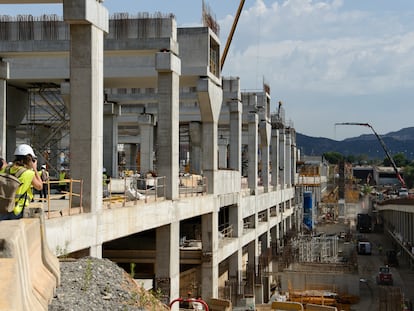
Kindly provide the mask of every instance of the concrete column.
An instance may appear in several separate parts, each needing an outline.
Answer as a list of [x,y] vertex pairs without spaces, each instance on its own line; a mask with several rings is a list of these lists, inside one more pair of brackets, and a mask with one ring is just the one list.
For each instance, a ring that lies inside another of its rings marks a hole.
[[145,174],[149,171],[153,171],[154,167],[153,162],[154,164],[154,132],[155,120],[153,115],[148,114],[138,116],[138,120],[140,131],[140,172]]
[[190,138],[190,172],[192,173],[201,175],[202,173],[201,163],[202,161],[202,148],[201,144],[202,138],[202,127],[200,122],[190,122],[189,126]]
[[242,208],[239,207],[241,206],[234,204],[236,205],[232,205],[229,209],[229,222],[233,227],[233,237],[241,237],[243,234],[243,221]]
[[9,161],[6,157],[6,123],[7,125],[6,118],[7,96],[7,79],[9,79],[9,64],[0,60],[0,157],[2,157]]
[[292,180],[292,171],[291,173],[292,166],[292,162],[291,164],[292,158],[291,140],[291,136],[290,131],[287,131],[286,133],[286,137],[285,144],[286,142],[285,153],[285,173],[286,179],[285,183],[286,183],[288,187],[291,187],[293,183]]
[[258,180],[257,176],[258,170],[258,117],[256,113],[249,113],[248,116],[248,185],[252,194],[256,193],[257,184]]
[[[173,222],[173,223],[156,229],[156,251],[155,274],[155,288],[161,290],[163,295],[167,296],[165,302],[167,303],[176,298],[179,297],[180,265],[179,235],[180,231],[180,227],[179,222]],[[174,310],[178,310],[178,304],[175,304]]]
[[271,130],[271,126],[269,122],[265,121],[260,121],[259,128],[260,135],[261,139],[260,141],[261,155],[261,176],[264,189],[265,193],[269,191],[270,181],[270,150]]
[[218,215],[217,211],[212,213],[202,215],[202,264],[201,266],[202,270],[202,297],[218,297],[218,277],[219,275],[218,270],[219,264],[217,256],[218,248]]
[[242,125],[242,106],[241,102],[237,101],[238,102],[233,102],[229,103],[230,117],[230,132],[229,151],[230,155],[229,156],[229,168],[241,172],[241,159]]
[[286,170],[289,169],[286,165],[286,142],[285,133],[283,132],[279,132],[279,180],[281,185],[281,189],[285,189],[286,179]]
[[271,131],[271,154],[272,172],[271,177],[272,175],[272,182],[273,188],[275,191],[279,182],[279,134],[279,130],[275,128],[274,127]]
[[[102,178],[103,156],[103,105],[104,101],[103,94],[103,52],[104,32],[108,32],[108,13],[101,3],[95,0],[64,0],[63,10],[64,20],[70,24],[70,112],[71,116],[70,129],[70,139],[71,161],[71,177],[83,180],[83,208],[85,212],[94,212],[102,209]],[[97,240],[97,245],[101,244]]]
[[256,239],[252,241],[247,245],[248,260],[247,265],[247,269],[249,272],[253,272],[253,275],[247,274],[251,277],[247,279],[248,284],[249,284],[248,288],[251,287],[253,291],[253,295],[255,291],[255,285],[254,274],[256,262],[257,254],[258,256],[257,245],[257,239]]
[[158,52],[156,55],[156,69],[158,73],[158,91],[159,101],[158,105],[157,148],[157,156],[156,154],[158,176],[164,176],[166,179],[165,183],[166,187],[166,198],[173,201],[179,197],[178,179],[179,173],[179,77],[181,73],[181,63],[179,58],[171,52]]
[[202,120],[202,144],[203,156],[202,165],[203,175],[207,177],[208,193],[215,193],[217,183],[216,181],[218,168],[217,153],[218,125],[218,121],[222,103],[222,90],[220,86],[215,84],[208,78],[203,78],[198,81],[197,89],[200,109],[200,113]]
[[218,145],[219,159],[219,163],[218,167],[221,168],[227,168],[227,160],[228,154],[227,150],[228,144],[228,139],[221,137],[218,140]]
[[[241,282],[242,274],[241,276],[242,266],[242,249],[240,248],[233,254],[229,257],[228,268],[229,280],[237,284]],[[231,301],[236,302],[235,305],[240,305],[239,301],[240,297],[237,292],[232,292],[231,295],[232,293]]]
[[[24,117],[27,113],[29,108],[28,93],[24,90],[19,89],[14,87],[7,86],[6,95],[6,118],[7,122],[6,137],[6,156],[8,161],[14,161],[14,152],[16,145],[16,132],[17,128],[21,123]],[[30,144],[32,142],[26,141]]]
[[127,167],[135,171],[137,171],[138,170],[137,163],[138,145],[136,144],[129,144],[129,163],[127,163]]
[[106,169],[108,176],[117,177],[118,175],[118,153],[117,155],[118,147],[118,117],[120,114],[120,106],[115,103],[105,103],[104,106],[103,133],[103,165]]
[[[296,172],[297,166],[297,160],[298,152],[296,144],[296,135],[294,129],[291,128],[291,148],[290,146],[291,154],[291,179],[291,184],[292,186],[295,185]],[[318,202],[320,201],[320,198],[317,199],[319,199]]]

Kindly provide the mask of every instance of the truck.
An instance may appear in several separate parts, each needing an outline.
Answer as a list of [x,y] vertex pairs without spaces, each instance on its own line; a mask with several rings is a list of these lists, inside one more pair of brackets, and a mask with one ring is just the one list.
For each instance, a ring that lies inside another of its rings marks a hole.
[[368,214],[359,213],[358,215],[357,213],[357,228],[358,232],[363,233],[370,233],[372,230],[372,220],[370,215]]
[[376,277],[376,283],[379,285],[393,285],[393,277],[390,268],[387,266],[382,266],[381,268],[380,266],[378,273]]

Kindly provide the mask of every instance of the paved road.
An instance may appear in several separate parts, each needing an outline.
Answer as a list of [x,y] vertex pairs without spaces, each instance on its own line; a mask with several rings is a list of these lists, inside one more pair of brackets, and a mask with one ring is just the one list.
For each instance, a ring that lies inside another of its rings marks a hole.
[[[392,248],[392,241],[385,234],[379,233],[371,233],[367,234],[364,234],[364,238],[370,241],[373,247],[372,255],[358,255],[358,268],[360,280],[360,301],[358,304],[352,305],[352,310],[357,311],[380,310],[380,297],[380,286],[376,284],[376,277],[379,267],[384,265],[384,250],[380,253],[378,245],[382,245],[383,250],[390,249]],[[394,287],[400,288],[405,298],[413,302],[414,302],[414,271],[409,269],[408,263],[401,261],[399,267],[392,267],[391,270],[393,274],[394,282]],[[338,233],[341,231],[345,231],[348,229],[346,225],[342,224],[319,225],[318,231],[322,231],[328,233]],[[393,289],[388,286],[385,286],[385,291],[389,292]],[[389,310],[396,310],[394,309],[386,309]]]

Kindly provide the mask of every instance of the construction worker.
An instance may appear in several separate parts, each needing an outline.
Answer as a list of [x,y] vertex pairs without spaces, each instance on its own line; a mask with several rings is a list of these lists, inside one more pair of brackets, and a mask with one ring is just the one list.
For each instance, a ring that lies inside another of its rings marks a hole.
[[103,197],[105,198],[109,196],[108,184],[110,183],[110,179],[106,173],[106,169],[104,166],[103,171]]
[[40,192],[40,198],[44,197],[46,199],[48,192],[48,185],[47,183],[49,179],[49,173],[47,170],[46,165],[42,165],[41,168],[41,172],[40,170],[39,174],[41,178],[43,183],[43,187],[41,191]]
[[21,183],[16,193],[16,202],[15,207],[12,212],[0,215],[0,220],[4,220],[19,219],[23,217],[24,208],[27,207],[33,198],[32,187],[37,190],[41,190],[43,185],[41,178],[37,171],[37,158],[31,146],[26,144],[22,144],[16,147],[14,154],[15,158],[11,166],[3,167],[0,172],[4,173],[8,168],[11,175],[15,174],[23,168],[24,171],[18,178]]
[[[60,193],[65,194],[66,191],[67,193],[67,184],[64,180],[68,178],[65,167],[62,166],[59,173],[59,183],[58,185]],[[65,199],[65,195],[64,195],[59,199]]]

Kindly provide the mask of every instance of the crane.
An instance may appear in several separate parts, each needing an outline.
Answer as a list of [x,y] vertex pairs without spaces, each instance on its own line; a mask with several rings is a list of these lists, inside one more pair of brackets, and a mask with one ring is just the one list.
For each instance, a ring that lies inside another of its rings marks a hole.
[[397,178],[403,188],[406,188],[406,184],[399,172],[396,164],[390,153],[387,148],[383,140],[369,123],[346,122],[345,122],[341,123],[335,123],[335,127],[337,125],[353,125],[369,127],[373,132],[380,143],[385,153],[393,168]]
[[221,58],[220,65],[220,69],[222,70],[224,65],[225,59],[226,59],[229,48],[232,41],[233,36],[237,26],[240,15],[241,15],[242,9],[245,3],[245,0],[241,0],[234,20],[232,26],[229,36],[227,40],[226,45],[223,51],[223,54]]

